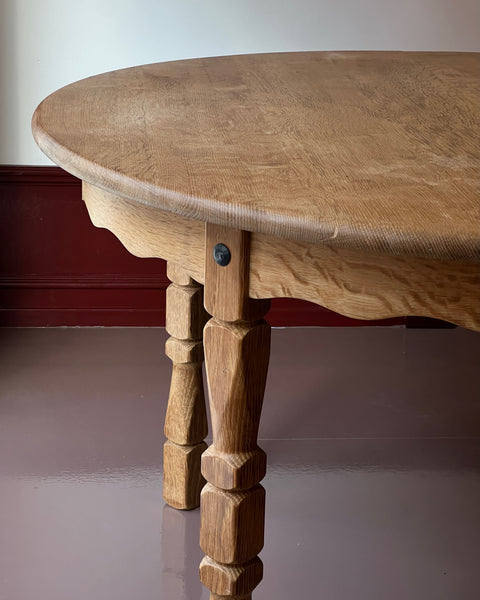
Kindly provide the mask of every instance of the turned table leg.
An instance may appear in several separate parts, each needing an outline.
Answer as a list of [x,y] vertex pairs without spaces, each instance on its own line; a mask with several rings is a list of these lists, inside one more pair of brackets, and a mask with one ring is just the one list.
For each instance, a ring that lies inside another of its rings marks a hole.
[[202,336],[206,315],[203,305],[203,286],[197,283],[179,266],[167,263],[167,275],[172,283],[167,290],[166,328],[171,337],[166,341],[166,353],[173,363],[170,391],[165,423],[165,433],[167,440],[164,446],[164,470],[163,493],[165,501],[172,507],[180,509],[193,509],[199,505],[200,492],[205,482],[200,471],[200,456],[207,447],[204,440],[208,432],[202,375],[203,347]]
[[[269,303],[264,301],[253,301],[248,298],[248,233],[207,224],[205,305],[212,318],[207,324],[204,331],[205,357],[211,409],[213,442],[202,457],[202,472],[208,482],[201,493],[201,521],[200,544],[206,555],[200,566],[200,579],[211,591],[211,600],[247,600],[262,578],[263,566],[257,555],[263,547],[265,504],[265,491],[259,483],[266,473],[266,454],[256,445],[268,365],[270,344],[270,327],[262,318],[268,309]],[[217,244],[223,244],[216,251],[226,255],[223,267],[214,260],[213,251]]]

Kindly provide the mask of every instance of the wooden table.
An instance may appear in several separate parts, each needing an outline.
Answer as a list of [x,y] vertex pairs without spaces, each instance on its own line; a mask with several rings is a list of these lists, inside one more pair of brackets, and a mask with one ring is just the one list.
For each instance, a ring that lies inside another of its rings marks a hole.
[[[266,456],[256,443],[269,357],[270,327],[264,319],[271,297],[293,297],[312,301],[351,317],[366,319],[411,315],[431,316],[480,331],[479,106],[479,55],[463,53],[312,52],[222,57],[141,66],[92,77],[58,90],[41,103],[32,119],[36,142],[52,160],[84,181],[83,194],[93,224],[112,230],[133,255],[166,258],[171,284],[167,292],[167,354],[174,364],[165,428],[164,499],[175,508],[190,509],[201,503],[201,546],[206,554],[199,573],[213,600],[225,597],[247,599],[261,579],[265,492],[260,483],[266,472]],[[214,443],[206,450],[207,429],[201,367],[205,351]]]

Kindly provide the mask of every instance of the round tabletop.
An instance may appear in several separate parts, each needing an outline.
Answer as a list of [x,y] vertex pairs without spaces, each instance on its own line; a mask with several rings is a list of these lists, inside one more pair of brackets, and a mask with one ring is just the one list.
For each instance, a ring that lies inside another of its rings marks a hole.
[[53,161],[77,177],[123,197],[190,218],[301,241],[399,255],[411,255],[443,259],[478,260],[480,244],[479,191],[480,54],[467,53],[357,52],[299,52],[204,58],[140,66],[91,77],[58,90],[41,103],[33,116],[33,132],[38,145]]

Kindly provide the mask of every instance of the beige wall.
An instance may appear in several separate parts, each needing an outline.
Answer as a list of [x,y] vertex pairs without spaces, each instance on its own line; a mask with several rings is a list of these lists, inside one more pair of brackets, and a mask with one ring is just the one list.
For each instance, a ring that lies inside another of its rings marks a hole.
[[59,87],[83,77],[109,70],[138,64],[182,58],[237,53],[298,50],[382,49],[480,51],[480,2],[474,0],[152,0],[0,0],[0,164],[51,164],[36,147],[30,134],[30,118],[35,107],[42,98]]

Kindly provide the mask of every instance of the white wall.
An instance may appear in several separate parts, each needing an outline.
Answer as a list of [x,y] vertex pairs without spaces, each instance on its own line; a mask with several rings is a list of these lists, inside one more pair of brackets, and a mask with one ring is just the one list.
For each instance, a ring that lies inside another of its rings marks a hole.
[[59,87],[84,77],[109,70],[138,64],[182,58],[239,53],[296,50],[349,50],[376,49],[480,51],[480,1],[474,0],[74,0],[0,0],[0,164],[52,164],[36,147],[30,133],[31,114],[42,98]]

